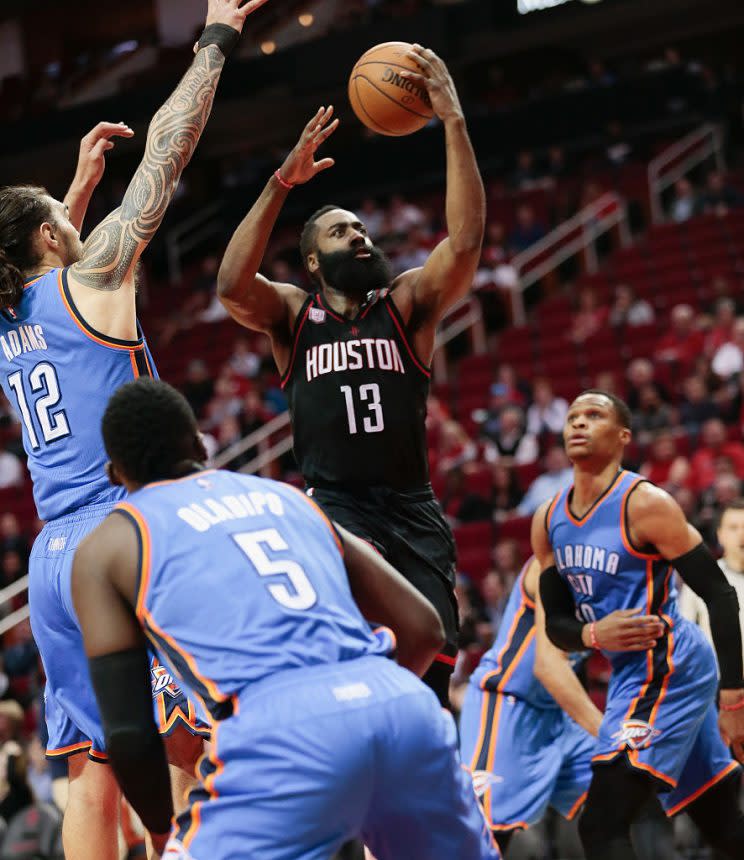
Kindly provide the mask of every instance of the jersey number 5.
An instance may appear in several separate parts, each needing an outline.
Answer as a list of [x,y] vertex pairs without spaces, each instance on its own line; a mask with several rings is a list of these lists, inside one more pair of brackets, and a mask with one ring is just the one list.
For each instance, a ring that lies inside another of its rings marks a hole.
[[[44,393],[35,401],[35,410],[44,442],[49,443],[70,435],[69,424],[64,409],[55,409],[62,399],[56,372],[54,366],[47,362],[41,362],[34,367],[28,375],[28,383],[32,394]],[[18,408],[27,432],[29,442],[33,450],[37,450],[40,446],[25,391],[22,370],[9,375],[7,382],[17,398]]]
[[267,585],[269,593],[283,607],[293,610],[307,610],[317,602],[317,594],[300,564],[290,559],[272,560],[267,556],[263,546],[275,552],[287,551],[290,547],[276,529],[266,529],[258,531],[234,534],[233,538],[241,550],[250,560],[257,574],[262,577],[286,577],[290,584],[272,582]]
[[[362,385],[359,388],[359,399],[365,402],[370,415],[363,418],[363,428],[366,433],[382,432],[384,428],[384,421],[381,403],[379,385],[375,383]],[[355,409],[353,390],[351,386],[346,385],[339,387],[345,398],[349,430],[350,435],[357,434],[358,430],[357,420]]]

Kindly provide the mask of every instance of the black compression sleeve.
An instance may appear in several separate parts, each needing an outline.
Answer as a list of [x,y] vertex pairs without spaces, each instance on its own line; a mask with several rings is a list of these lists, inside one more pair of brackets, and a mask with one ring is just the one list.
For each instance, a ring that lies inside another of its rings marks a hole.
[[669,560],[683,579],[706,603],[710,620],[710,625],[720,670],[722,689],[744,688],[744,669],[742,657],[742,642],[739,618],[739,606],[736,591],[729,583],[703,542],[676,559]]
[[540,595],[545,612],[546,622],[546,631],[549,639],[559,648],[565,651],[580,651],[586,649],[581,636],[584,624],[577,620],[575,613],[576,609],[572,593],[554,565],[544,570],[540,577]]
[[152,833],[163,834],[170,829],[173,812],[169,772],[163,744],[154,723],[148,656],[144,648],[134,648],[89,659],[90,672],[102,719],[108,756],[124,795],[138,814],[146,828]]

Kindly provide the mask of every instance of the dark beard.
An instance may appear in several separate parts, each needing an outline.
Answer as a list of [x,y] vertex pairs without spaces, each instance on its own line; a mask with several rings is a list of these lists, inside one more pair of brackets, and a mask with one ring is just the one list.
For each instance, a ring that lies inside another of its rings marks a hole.
[[355,256],[359,249],[337,251],[325,254],[318,249],[317,254],[320,272],[326,284],[345,295],[358,296],[365,296],[370,292],[386,288],[390,285],[392,278],[390,261],[378,247],[369,248],[370,257],[360,259]]

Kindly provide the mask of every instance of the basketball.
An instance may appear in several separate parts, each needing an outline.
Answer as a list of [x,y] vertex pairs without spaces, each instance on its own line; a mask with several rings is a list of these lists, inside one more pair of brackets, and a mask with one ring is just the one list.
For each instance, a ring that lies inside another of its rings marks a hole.
[[388,42],[377,45],[365,52],[355,65],[350,76],[348,89],[350,103],[358,119],[371,130],[383,135],[400,136],[411,134],[426,125],[434,115],[427,90],[418,83],[407,79],[398,73],[405,69],[420,71],[419,65],[406,54],[413,47],[407,42]]

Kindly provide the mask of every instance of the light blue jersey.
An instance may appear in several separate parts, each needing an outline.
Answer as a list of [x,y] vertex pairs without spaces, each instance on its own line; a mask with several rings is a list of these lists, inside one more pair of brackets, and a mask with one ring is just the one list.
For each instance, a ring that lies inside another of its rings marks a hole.
[[13,309],[0,312],[0,385],[23,426],[23,442],[34,487],[34,496],[39,517],[49,522],[92,504],[112,503],[123,497],[123,491],[110,485],[104,470],[107,459],[101,436],[101,420],[109,397],[122,384],[140,376],[157,376],[145,339],[123,341],[104,336],[90,327],[75,307],[67,282],[67,269],[55,269],[27,283],[21,301]]
[[[284,670],[348,661],[392,650],[391,633],[373,635],[352,597],[335,528],[307,496],[285,484],[222,471],[208,471],[175,481],[155,483],[140,490],[116,507],[135,523],[142,545],[142,570],[136,612],[152,642],[181,679],[203,699],[210,713],[219,719],[236,694],[259,680]],[[167,540],[149,538],[167,534]]]
[[[463,762],[470,772],[492,831],[501,832],[527,828],[541,819],[549,805],[570,820],[581,809],[591,778],[591,760],[595,750],[595,739],[565,715],[555,700],[535,676],[535,603],[526,591],[524,581],[531,559],[525,565],[514,585],[495,641],[470,678],[461,714],[460,747]],[[573,662],[575,668],[584,656],[578,653]]]
[[737,768],[718,732],[715,699],[718,683],[715,654],[702,632],[679,614],[672,565],[652,546],[634,546],[628,523],[628,500],[645,478],[621,469],[586,514],[578,518],[571,509],[572,487],[556,496],[546,511],[546,526],[557,569],[571,588],[580,621],[593,622],[621,609],[640,609],[643,614],[659,616],[666,628],[655,647],[644,652],[605,652],[613,668],[594,763],[608,763],[625,754],[632,766],[654,777],[665,791],[661,799],[669,815],[679,811],[704,790]]
[[370,631],[352,596],[336,529],[310,498],[284,484],[229,472],[206,471],[178,480],[152,484],[131,495],[115,508],[136,526],[141,548],[141,567],[135,611],[147,635],[186,686],[201,697],[214,720],[209,753],[199,764],[200,786],[190,793],[190,809],[177,819],[165,855],[176,860],[259,858],[266,860],[328,860],[348,839],[361,836],[380,860],[496,860],[500,857],[481,816],[471,784],[457,757],[455,723],[420,680],[385,657],[395,644],[388,630]]

